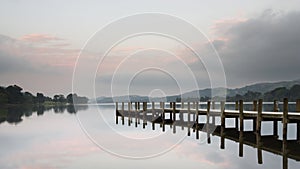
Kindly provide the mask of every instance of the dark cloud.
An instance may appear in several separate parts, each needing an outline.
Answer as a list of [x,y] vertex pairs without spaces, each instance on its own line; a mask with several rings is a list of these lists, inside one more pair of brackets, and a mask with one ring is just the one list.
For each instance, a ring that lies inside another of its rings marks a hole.
[[222,30],[222,28],[218,28],[221,37],[226,40],[218,40],[214,42],[223,62],[227,79],[228,86],[237,86],[260,81],[267,81],[290,80],[299,78],[300,71],[299,67],[300,59],[300,12],[280,13],[273,12],[272,10],[266,10],[261,16],[243,21],[225,23],[226,30]]

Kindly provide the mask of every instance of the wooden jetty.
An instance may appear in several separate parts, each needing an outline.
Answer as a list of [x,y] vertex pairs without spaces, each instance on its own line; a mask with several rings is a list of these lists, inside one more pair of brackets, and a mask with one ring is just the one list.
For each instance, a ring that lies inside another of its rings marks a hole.
[[[165,126],[168,125],[173,129],[173,133],[176,133],[176,126],[181,126],[181,128],[187,130],[187,135],[191,136],[191,130],[196,133],[196,139],[199,139],[199,131],[206,132],[207,134],[207,143],[211,143],[210,135],[215,135],[221,138],[220,148],[225,149],[225,138],[239,143],[239,156],[243,157],[243,144],[257,148],[257,155],[258,163],[262,165],[262,150],[283,156],[283,169],[288,169],[287,159],[289,158],[300,161],[300,100],[296,101],[296,112],[289,112],[288,107],[288,101],[285,97],[283,101],[283,108],[282,112],[279,112],[278,101],[274,101],[273,106],[273,111],[268,112],[263,110],[263,100],[253,101],[251,112],[244,110],[244,104],[243,100],[235,101],[235,110],[226,110],[224,101],[219,102],[219,107],[217,110],[215,101],[207,101],[205,109],[201,109],[198,102],[181,102],[180,106],[175,102],[171,102],[168,104],[160,101],[158,109],[154,102],[150,102],[150,107],[147,102],[128,102],[125,110],[125,102],[121,102],[121,108],[116,101],[116,123],[119,124],[119,117],[121,117],[122,124],[125,125],[125,117],[127,117],[129,126],[134,122],[136,128],[141,121],[144,129],[148,122],[152,123],[152,129],[155,130],[155,124],[159,124],[163,131],[165,131]],[[262,127],[261,123],[265,121],[273,121],[273,135],[261,135]],[[289,123],[296,123],[297,129],[296,139],[288,140],[287,136]],[[252,131],[244,131],[244,124],[245,120],[252,120]],[[235,128],[230,128],[226,127],[226,119],[231,118],[235,119]],[[282,122],[282,140],[279,140],[278,129],[278,122]],[[220,124],[216,124],[215,118],[220,118]],[[204,118],[206,122],[200,123],[200,118]]]

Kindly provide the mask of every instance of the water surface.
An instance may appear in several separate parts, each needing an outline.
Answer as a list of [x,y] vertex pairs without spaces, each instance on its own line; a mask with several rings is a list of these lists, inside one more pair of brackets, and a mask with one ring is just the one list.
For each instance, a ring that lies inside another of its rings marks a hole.
[[[227,168],[237,169],[244,168],[278,169],[283,168],[283,157],[266,151],[262,151],[263,164],[258,164],[257,155],[257,149],[250,146],[244,145],[243,157],[239,157],[239,143],[225,139],[225,149],[220,149],[220,137],[216,136],[211,136],[211,142],[209,145],[206,140],[206,133],[200,133],[200,139],[196,140],[193,131],[189,137],[186,136],[186,129],[182,130],[180,126],[176,127],[176,134],[173,134],[172,130],[168,125],[163,133],[159,124],[155,124],[155,130],[153,130],[150,122],[143,129],[142,120],[136,127],[134,122],[129,126],[125,117],[125,124],[116,124],[115,115],[115,106],[108,104],[106,105],[91,105],[82,108],[76,112],[70,108],[40,109],[1,110],[0,139],[1,150],[0,155],[0,168],[7,169],[46,168],[83,168],[87,169],[92,168],[135,168],[139,167],[146,168],[190,168],[220,169]],[[292,159],[288,159],[288,168],[293,169],[299,169],[300,163]],[[289,131],[291,128],[290,138],[296,137],[294,131],[296,125],[289,125]],[[264,132],[268,133],[268,123],[263,123],[265,130]]]

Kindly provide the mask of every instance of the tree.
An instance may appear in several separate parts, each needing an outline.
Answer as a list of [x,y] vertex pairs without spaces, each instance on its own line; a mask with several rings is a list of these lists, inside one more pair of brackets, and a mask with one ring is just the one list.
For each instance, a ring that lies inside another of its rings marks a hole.
[[289,95],[290,95],[289,99],[292,101],[297,101],[295,100],[300,99],[300,85],[294,85],[290,90]]
[[45,102],[45,98],[43,94],[41,93],[37,93],[36,100],[37,98],[37,103],[39,103],[40,104]]
[[284,98],[288,98],[289,96],[289,90],[287,88],[283,87],[278,87],[280,88],[277,88],[271,91],[265,93],[264,96],[264,100],[266,101],[281,100]]
[[20,87],[16,85],[11,85],[9,86],[5,89],[8,95],[8,103],[14,104],[18,104],[23,103],[24,99],[23,101],[23,94],[21,92],[23,89]]

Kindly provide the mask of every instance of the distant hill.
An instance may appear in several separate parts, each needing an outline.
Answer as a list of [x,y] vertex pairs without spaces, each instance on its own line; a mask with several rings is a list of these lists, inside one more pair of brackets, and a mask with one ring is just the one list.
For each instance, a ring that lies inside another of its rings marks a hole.
[[[288,89],[289,89],[295,85],[300,85],[300,79],[297,80],[289,81],[272,82],[260,83],[245,86],[245,87],[238,88],[232,89],[218,88],[214,89],[215,94],[218,95],[218,93],[223,93],[225,89],[227,93],[227,97],[234,97],[237,95],[247,95],[249,91],[261,93],[262,95],[268,92],[270,92],[278,88],[282,87]],[[116,101],[120,102],[125,101],[123,102],[132,101],[141,101],[139,102],[146,101],[164,101],[162,100],[166,98],[149,98],[146,96],[130,95],[132,96],[117,96],[113,99],[110,97],[100,97],[96,99],[98,103],[108,103]],[[197,90],[185,93],[180,96],[181,95],[167,96],[167,97],[165,101],[169,102],[170,101],[179,101],[179,99],[198,98],[200,97],[203,98],[209,99],[211,96],[211,89],[204,89],[200,90]]]

